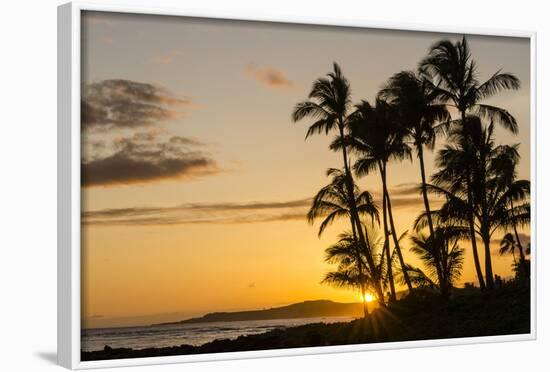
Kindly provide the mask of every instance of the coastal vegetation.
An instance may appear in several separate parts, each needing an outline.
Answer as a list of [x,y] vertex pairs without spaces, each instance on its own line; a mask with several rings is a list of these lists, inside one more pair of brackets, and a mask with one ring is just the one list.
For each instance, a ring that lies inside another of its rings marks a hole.
[[418,290],[418,296],[404,298],[390,304],[385,308],[378,307],[371,314],[371,322],[360,319],[349,322],[327,324],[322,322],[287,328],[280,328],[256,335],[241,336],[235,339],[219,339],[199,346],[185,345],[139,349],[105,347],[101,350],[81,352],[81,361],[196,354],[245,351],[283,349],[305,347],[342,345],[405,341],[520,334],[530,332],[529,289],[522,287],[517,287],[509,283],[502,288],[489,294],[484,294],[474,289],[458,289],[453,302],[443,302],[423,290]]
[[[264,333],[214,341],[199,346],[185,345],[137,350],[105,346],[104,350],[82,351],[82,360],[111,359],[387,342],[530,333],[530,241],[530,180],[518,177],[519,143],[496,143],[495,130],[502,130],[511,136],[518,133],[521,125],[506,108],[491,104],[490,98],[521,88],[519,79],[512,73],[496,71],[486,80],[481,80],[477,62],[472,54],[466,36],[457,41],[441,40],[432,45],[414,71],[400,71],[389,77],[373,100],[352,96],[352,85],[336,61],[327,74],[314,81],[306,99],[296,104],[291,113],[292,122],[307,123],[306,140],[315,135],[331,136],[328,150],[338,154],[338,164],[326,164],[327,183],[314,194],[306,218],[320,238],[329,228],[340,227],[336,240],[324,247],[324,259],[331,267],[320,280],[323,284],[357,291],[362,304],[335,304],[329,301],[309,302],[272,309],[231,313],[214,313],[172,324],[277,319],[300,317],[353,315],[356,320],[331,324],[319,323],[273,330]],[[414,181],[420,207],[410,225],[398,220],[389,169],[411,166],[413,161],[417,177]],[[493,271],[493,261],[505,255],[513,256],[512,277],[502,278]],[[461,276],[467,266],[475,273],[476,283],[464,283]]]
[[[328,149],[342,154],[341,169],[330,168],[326,173],[332,179],[314,198],[307,218],[312,223],[321,218],[319,235],[337,218],[347,219],[350,230],[342,233],[337,242],[326,249],[326,261],[337,265],[337,269],[327,274],[322,282],[339,287],[356,288],[364,299],[368,291],[383,308],[396,301],[397,286],[403,285],[409,296],[416,296],[418,291],[427,289],[438,293],[442,301],[450,301],[460,280],[464,265],[473,264],[477,276],[479,292],[492,293],[497,286],[493,269],[491,243],[497,234],[502,236],[500,254],[514,254],[515,274],[514,283],[529,287],[528,259],[517,229],[528,227],[530,220],[530,180],[517,179],[517,166],[520,160],[519,144],[496,144],[494,132],[498,125],[511,134],[518,134],[519,126],[512,114],[504,108],[488,104],[487,100],[503,91],[520,89],[520,81],[514,74],[497,71],[485,81],[480,81],[477,64],[471,53],[466,36],[458,41],[441,40],[433,45],[415,71],[402,71],[391,76],[372,102],[362,99],[353,105],[351,85],[335,61],[332,71],[314,82],[307,100],[296,104],[292,114],[293,122],[310,120],[306,138],[315,134],[335,135]],[[392,201],[388,171],[389,167],[400,167],[417,157],[419,168],[417,190],[423,206],[409,230],[398,231]],[[382,200],[374,199],[375,190],[360,189],[358,181],[369,174],[378,174]],[[435,150],[435,172],[429,176],[426,171],[425,152]],[[422,262],[423,267],[415,267],[406,261],[403,250],[406,245]],[[464,262],[465,248],[472,251],[473,262]],[[369,317],[368,305],[365,300],[364,317]],[[480,261],[479,248],[483,251],[484,265]],[[438,201],[438,208],[434,207],[433,199]]]

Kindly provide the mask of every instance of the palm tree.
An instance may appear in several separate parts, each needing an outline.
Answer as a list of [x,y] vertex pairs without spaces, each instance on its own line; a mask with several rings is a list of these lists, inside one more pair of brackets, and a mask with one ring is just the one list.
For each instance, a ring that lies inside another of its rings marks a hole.
[[518,127],[515,118],[505,109],[480,102],[504,90],[520,89],[520,81],[516,76],[510,73],[495,72],[489,79],[481,84],[478,79],[477,63],[472,59],[471,52],[467,40],[464,35],[461,40],[453,44],[450,40],[442,40],[431,47],[428,55],[420,64],[420,70],[427,78],[427,82],[439,100],[456,108],[460,114],[461,122],[465,124],[465,118],[468,113],[484,119],[496,122],[513,133],[517,133]]
[[[512,186],[506,181],[501,169],[502,159],[502,153],[510,151],[510,146],[501,145],[496,147],[493,137],[494,125],[492,121],[487,127],[483,126],[480,119],[476,117],[467,117],[467,124],[469,128],[469,134],[466,139],[461,128],[454,128],[450,134],[450,143],[438,152],[437,164],[441,169],[433,175],[432,179],[435,185],[428,185],[429,191],[442,195],[448,200],[435,214],[444,221],[456,224],[464,223],[474,230],[474,240],[477,234],[484,243],[486,259],[486,274],[487,284],[492,276],[492,268],[490,246],[491,237],[495,231],[504,231],[511,226],[526,224],[529,220],[529,203],[525,201],[529,193],[529,181],[515,181]],[[511,207],[511,201],[521,204]],[[464,181],[469,178],[469,182]]]
[[516,258],[515,253],[516,249],[518,246],[518,242],[515,238],[513,234],[509,233],[506,233],[502,239],[501,238],[499,253],[501,255],[511,254],[513,257],[514,264],[516,264]]
[[[362,176],[374,171],[378,171],[380,175],[383,189],[383,222],[386,248],[385,249],[387,262],[390,262],[389,251],[389,234],[393,237],[395,248],[409,292],[414,291],[409,279],[398,239],[391,206],[391,200],[387,185],[387,168],[390,160],[400,160],[411,157],[411,149],[404,141],[405,132],[402,126],[398,125],[393,107],[381,99],[377,99],[375,106],[371,106],[366,100],[355,106],[356,110],[350,115],[349,122],[352,134],[343,140],[358,154],[359,158],[354,165],[354,169],[358,176]],[[388,265],[388,274],[392,300],[396,299],[391,265]],[[336,140],[331,146],[337,149],[343,145]],[[389,229],[391,227],[391,235]]]
[[[420,69],[427,77],[433,91],[441,101],[455,107],[459,112],[464,134],[468,135],[468,129],[466,123],[466,114],[473,114],[496,122],[516,134],[518,130],[515,118],[505,109],[480,102],[503,90],[512,89],[519,89],[520,85],[519,79],[512,74],[498,71],[483,83],[479,82],[476,62],[472,59],[469,46],[465,37],[454,44],[448,40],[443,40],[432,46],[428,55],[420,64]],[[485,288],[483,276],[478,269],[479,263],[474,228],[474,216],[469,214],[470,235],[476,269],[481,289]],[[489,289],[494,288],[490,258],[490,252],[486,252],[486,281]],[[473,201],[471,191],[467,192],[471,211]],[[469,177],[465,180],[469,190],[471,181]]]
[[[357,282],[364,294],[365,288],[366,276],[369,275],[364,268],[369,266],[364,264],[361,258],[367,256],[371,250],[360,249],[362,247],[357,237],[357,229],[352,217],[351,206],[352,202],[349,197],[346,187],[346,178],[344,173],[340,170],[330,168],[326,174],[332,178],[331,182],[320,190],[313,199],[311,207],[307,215],[308,220],[311,224],[318,218],[322,216],[323,220],[320,225],[318,235],[321,236],[325,229],[337,219],[342,218],[349,219],[352,230],[352,234],[353,244],[349,244],[349,248],[353,250],[356,257],[354,262],[357,266],[355,270]],[[357,186],[354,185],[353,194],[353,202],[360,214],[370,217],[373,221],[378,219],[378,209],[373,200],[371,194],[367,191],[360,192]],[[370,271],[371,281],[376,281],[376,272]],[[367,316],[368,312],[364,314]]]
[[[504,187],[507,187],[512,194],[516,190],[528,189],[530,185],[530,182],[525,180],[517,180],[517,167],[520,157],[518,149],[519,145],[514,145],[510,146],[504,146],[493,161],[494,171],[499,173]],[[528,280],[529,279],[527,263],[526,262],[524,249],[518,232],[518,226],[516,222],[516,216],[512,216],[511,227],[514,233],[513,237],[506,235],[501,243],[501,254],[503,254],[502,249],[502,244],[505,240],[509,243],[514,242],[515,245],[506,244],[509,248],[512,248],[511,252],[514,256],[514,251],[513,247],[516,245],[520,256],[519,269],[523,271],[524,278]],[[514,198],[510,198],[510,209],[514,211]]]
[[468,231],[460,227],[450,226],[438,226],[435,230],[433,235],[425,235],[420,231],[411,236],[412,247],[409,249],[420,258],[428,271],[426,273],[418,268],[412,268],[412,277],[414,282],[420,286],[426,286],[438,289],[444,299],[448,298],[451,290],[460,277],[463,263],[464,251],[457,243],[466,232]]
[[339,241],[325,249],[325,261],[330,264],[337,264],[337,270],[326,273],[322,281],[324,283],[339,287],[347,287],[353,289],[358,289],[363,300],[363,310],[365,319],[369,316],[369,311],[367,301],[365,300],[368,288],[375,289],[373,277],[369,275],[365,275],[357,269],[366,262],[364,255],[358,255],[357,252],[360,251],[360,247],[356,239],[351,232],[346,232],[339,235]]
[[[309,94],[309,100],[296,104],[292,114],[292,120],[296,122],[308,117],[312,117],[315,121],[309,128],[306,135],[306,139],[312,135],[323,133],[327,135],[336,129],[338,138],[344,138],[348,130],[348,113],[351,107],[351,89],[348,81],[343,74],[338,64],[334,63],[332,72],[324,78],[320,78],[315,81]],[[350,203],[351,222],[355,227],[360,243],[367,252],[367,261],[370,270],[374,271],[375,264],[366,242],[361,226],[359,215],[353,194],[354,186],[353,176],[350,170],[347,145],[343,145],[340,149],[343,158],[346,189]],[[383,294],[381,286],[377,285],[378,300],[383,302]]]
[[[521,244],[518,239],[514,234],[510,233],[506,233],[502,239],[501,238],[499,253],[501,255],[511,254],[513,257],[513,262],[512,267],[518,281],[518,282],[522,283],[527,286],[529,285],[530,270],[529,269],[529,261],[523,254],[523,258],[520,254],[520,260],[521,261],[517,262],[515,253],[516,249],[520,252],[519,248]],[[529,254],[528,250],[526,254]]]
[[[451,119],[446,105],[439,102],[425,77],[410,71],[403,71],[392,76],[387,84],[378,95],[397,108],[400,123],[405,129],[407,137],[415,148],[419,160],[421,179],[421,188],[428,224],[430,236],[434,236],[434,227],[430,212],[430,208],[426,184],[427,184],[424,160],[424,147],[430,150],[434,148],[437,135],[443,132],[444,125]],[[437,264],[440,260],[436,259],[436,268],[439,283],[443,280],[441,269]],[[433,254],[438,256],[438,249],[434,249]]]
[[[351,201],[347,192],[346,187],[345,175],[340,169],[329,168],[327,171],[327,176],[331,177],[331,182],[320,190],[313,199],[311,207],[307,214],[308,222],[313,223],[318,217],[325,217],[320,225],[318,235],[321,236],[325,229],[338,218],[348,218],[351,224],[352,230],[355,231],[355,225],[352,221],[352,216],[350,207]],[[358,187],[354,184],[354,202],[360,215],[364,215],[369,217],[373,220],[379,220],[379,215],[378,208],[374,202],[372,195],[367,191],[360,191]]]

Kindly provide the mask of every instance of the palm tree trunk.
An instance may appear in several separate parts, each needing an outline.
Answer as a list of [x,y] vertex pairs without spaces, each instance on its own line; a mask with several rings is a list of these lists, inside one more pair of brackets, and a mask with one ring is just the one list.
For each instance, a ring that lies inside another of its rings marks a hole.
[[[388,280],[390,288],[390,300],[395,301],[396,299],[396,294],[394,280],[393,276],[392,263],[389,246],[389,235],[387,217],[387,200],[385,196],[385,191],[383,191],[383,215],[384,241],[384,250],[386,255],[387,267],[387,272]],[[382,166],[379,164],[380,171],[382,179],[382,183],[384,183],[383,170]]]
[[[418,155],[420,166],[421,175],[422,183],[422,192],[425,210],[427,215],[428,224],[430,235],[432,238],[432,243],[435,235],[429,202],[427,193],[425,168],[423,154],[423,147],[421,143],[417,144]],[[446,285],[442,273],[441,263],[442,263],[440,258],[441,256],[440,248],[434,246],[433,249],[436,259],[436,267],[438,279],[440,287],[441,294],[446,298]]]
[[[356,246],[355,253],[357,262],[357,266],[359,279],[359,285],[361,293],[364,300],[365,292],[365,283],[363,273],[362,260],[361,255]],[[354,243],[358,243],[355,225],[353,222],[353,219],[349,218],[352,226],[352,231],[354,242]],[[368,317],[368,310],[369,309],[364,306],[363,305],[364,317],[364,318]]]
[[391,203],[389,193],[387,188],[386,171],[385,165],[384,164],[383,173],[383,188],[384,196],[387,200],[387,207],[389,220],[395,247],[403,274],[405,282],[410,293],[412,293],[414,289],[413,289],[407,269],[406,265],[403,258],[399,243],[395,226],[391,207]]
[[[468,212],[468,220],[469,230],[473,254],[474,264],[479,283],[480,289],[485,291],[486,287],[482,272],[478,254],[476,237],[474,220],[473,211],[473,206],[472,189],[470,175],[470,169],[466,169],[467,175],[467,198],[469,211]],[[466,115],[464,110],[461,110],[461,118],[464,138],[468,138],[468,134],[466,128]]]
[[528,283],[529,276],[529,273],[526,262],[522,244],[521,244],[515,221],[515,217],[513,213],[513,209],[514,207],[512,199],[510,202],[512,214],[513,226],[516,241],[518,246],[518,250],[520,255],[520,268],[523,272],[525,278]]
[[485,269],[485,275],[486,285],[489,290],[494,290],[495,285],[492,267],[492,260],[490,248],[490,228],[491,228],[489,212],[488,211],[486,185],[486,176],[485,171],[486,155],[485,151],[480,152],[480,161],[483,165],[479,171],[480,176],[479,183],[480,181],[479,193],[481,197],[481,210],[480,227],[483,243],[484,241]]
[[516,241],[518,245],[518,249],[520,256],[520,261],[525,262],[525,257],[523,247],[520,241],[519,235],[515,224],[514,222],[513,227]]
[[487,227],[483,227],[482,233],[485,250],[485,257],[486,285],[489,290],[494,290],[495,286],[492,267],[490,245],[490,236]]
[[[375,263],[369,248],[366,244],[365,238],[362,231],[361,224],[355,201],[354,188],[354,182],[352,173],[351,173],[349,165],[346,144],[342,148],[343,159],[346,178],[348,197],[350,201],[350,210],[352,219],[355,224],[361,245],[365,248],[365,254],[371,273],[375,273],[376,271]],[[380,282],[380,278],[372,278],[375,289],[377,293],[378,300],[381,305],[384,305],[384,296]],[[340,118],[339,130],[342,141],[344,140],[343,120]]]
[[447,241],[445,241],[442,246],[440,260],[442,281],[440,285],[441,294],[444,299],[448,299],[450,294],[451,286],[451,280],[448,274],[449,273],[448,266],[448,254],[449,250]]
[[366,290],[364,286],[361,288],[362,296],[363,307],[364,317],[365,319],[369,317],[369,312],[368,305],[366,299]]
[[468,175],[468,181],[467,185],[468,191],[468,206],[470,210],[468,213],[468,220],[469,230],[472,248],[473,254],[474,264],[480,287],[481,290],[485,290],[486,287],[482,272],[479,258],[478,254],[476,237],[473,213],[471,210],[473,207],[471,192],[471,188]]

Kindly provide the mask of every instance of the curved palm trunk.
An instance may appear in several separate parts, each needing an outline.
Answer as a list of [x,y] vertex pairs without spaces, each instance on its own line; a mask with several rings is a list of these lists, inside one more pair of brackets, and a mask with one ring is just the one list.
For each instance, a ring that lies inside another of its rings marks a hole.
[[[528,284],[530,275],[529,276],[529,272],[525,258],[523,247],[520,240],[515,221],[515,217],[513,213],[513,209],[514,207],[513,202],[511,199],[510,204],[512,213],[513,227],[516,241],[518,246],[518,250],[520,255],[520,268],[523,272],[524,276],[526,280],[526,284]],[[515,255],[514,257],[514,262],[515,260]]]
[[[376,270],[371,273],[369,273],[369,275],[366,281],[367,283],[369,279],[371,282],[376,279],[374,278],[379,278],[380,282],[382,281],[380,273],[376,267],[376,263],[374,263],[374,269]],[[369,248],[372,247],[369,239],[367,227],[365,224],[364,238],[365,236],[366,243]],[[368,285],[365,286],[368,288]]]
[[369,317],[369,313],[368,304],[366,300],[366,290],[364,286],[361,288],[362,296],[363,307],[364,317],[365,319]]
[[[418,155],[420,166],[422,185],[422,192],[424,205],[427,216],[429,231],[432,238],[432,243],[434,240],[434,230],[430,207],[427,193],[425,168],[423,154],[423,148],[422,144],[417,144]],[[445,281],[443,277],[443,270],[441,266],[443,263],[441,259],[441,248],[433,246],[433,248],[436,259],[436,269],[441,293],[444,298],[448,296],[447,286]]]
[[490,248],[490,239],[491,235],[490,233],[491,223],[488,208],[486,187],[486,176],[485,167],[487,156],[485,150],[480,153],[480,162],[482,165],[480,170],[479,168],[480,184],[480,188],[479,193],[481,197],[481,202],[480,231],[484,245],[485,267],[485,275],[486,285],[489,290],[493,290],[495,287],[492,265],[492,260]]
[[[468,223],[473,255],[475,269],[478,278],[479,284],[481,290],[485,290],[486,287],[482,272],[478,254],[476,236],[474,220],[473,211],[473,203],[471,182],[470,175],[470,169],[467,169],[467,198],[469,211],[468,212]],[[467,139],[468,134],[466,128],[466,115],[464,110],[461,110],[461,118],[464,135]]]
[[[365,298],[365,293],[366,293],[364,277],[363,272],[362,261],[360,253],[356,248],[355,253],[357,262],[357,266],[359,278],[359,286],[361,294],[363,299]],[[352,226],[352,231],[354,242],[356,243],[358,242],[355,228],[355,224],[353,223],[353,219],[349,218]],[[363,306],[364,318],[367,318],[369,314],[368,309],[365,305],[365,301],[363,301],[364,305]]]
[[520,261],[524,263],[526,262],[525,260],[525,256],[522,244],[521,244],[519,236],[515,222],[513,227],[514,231],[514,232],[518,247],[518,249],[520,256]]
[[362,298],[363,306],[364,320],[366,320],[367,327],[367,332],[372,332],[372,319],[369,312],[368,304],[366,300],[366,291],[363,287],[362,292]]
[[495,288],[492,266],[490,246],[490,235],[487,227],[486,226],[482,228],[482,237],[484,244],[485,263],[486,281],[487,289],[492,290]]
[[398,239],[393,217],[391,206],[391,202],[389,194],[387,187],[386,172],[386,168],[384,164],[383,171],[383,190],[384,196],[387,200],[387,208],[389,220],[395,247],[398,257],[403,274],[405,282],[410,293],[412,293],[414,289],[413,289],[407,269],[403,258]]
[[439,284],[442,296],[444,299],[448,299],[450,294],[451,286],[451,280],[449,276],[448,263],[448,254],[449,250],[448,247],[448,243],[445,241],[442,246],[440,258],[441,272],[441,281]]
[[[344,167],[346,176],[348,197],[350,201],[350,209],[352,220],[352,225],[354,225],[358,234],[360,244],[365,248],[365,254],[371,273],[376,273],[376,267],[370,249],[367,245],[361,226],[360,220],[355,201],[353,176],[349,167],[347,151],[345,144],[342,148]],[[384,296],[379,278],[372,278],[373,284],[377,293],[378,300],[380,304],[384,305]],[[340,119],[339,130],[342,141],[344,137],[343,120]]]
[[471,210],[473,209],[473,205],[472,201],[470,181],[468,175],[467,189],[468,187],[468,205],[470,210],[468,213],[468,220],[469,230],[472,248],[473,254],[474,264],[480,287],[481,290],[485,290],[486,287],[482,272],[479,258],[478,254],[476,236],[473,213]]
[[393,273],[391,256],[389,246],[389,235],[387,219],[387,205],[385,195],[383,192],[383,220],[384,238],[385,236],[384,243],[384,251],[386,256],[387,266],[387,272],[388,280],[390,288],[390,300],[395,301],[396,299],[396,294]]

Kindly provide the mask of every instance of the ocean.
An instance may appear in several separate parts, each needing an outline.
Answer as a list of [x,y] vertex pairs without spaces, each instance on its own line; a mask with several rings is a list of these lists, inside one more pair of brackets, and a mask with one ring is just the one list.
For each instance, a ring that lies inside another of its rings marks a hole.
[[184,344],[198,346],[217,339],[234,339],[242,335],[250,335],[263,333],[274,329],[290,327],[319,322],[327,323],[348,322],[354,319],[353,317],[321,317],[319,318],[304,318],[223,322],[201,323],[160,325],[132,327],[92,329],[84,329],[81,333],[81,350],[86,351],[102,350],[107,345],[113,348],[123,348],[141,349],[153,347],[161,347],[178,346]]

